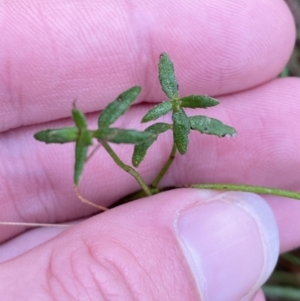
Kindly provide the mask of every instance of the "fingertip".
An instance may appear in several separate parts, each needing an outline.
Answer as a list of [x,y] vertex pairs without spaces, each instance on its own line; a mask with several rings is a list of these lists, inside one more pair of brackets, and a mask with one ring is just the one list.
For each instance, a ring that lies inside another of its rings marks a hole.
[[[253,296],[259,288],[266,280],[272,272],[276,264],[279,252],[279,238],[277,226],[273,213],[268,205],[260,196],[248,193],[234,192],[225,192],[197,204],[184,210],[179,216],[177,227],[178,236],[184,253],[196,280],[202,300],[252,300]],[[215,289],[217,284],[218,290]]]

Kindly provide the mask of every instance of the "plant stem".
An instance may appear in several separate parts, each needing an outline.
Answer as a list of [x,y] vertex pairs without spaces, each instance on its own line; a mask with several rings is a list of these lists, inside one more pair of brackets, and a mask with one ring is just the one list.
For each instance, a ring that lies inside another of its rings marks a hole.
[[175,158],[175,153],[176,155],[177,148],[175,143],[173,143],[172,149],[168,159],[162,168],[153,182],[151,186],[151,187],[156,188],[159,183],[169,168]]
[[[295,265],[299,268],[300,266],[300,258],[299,258],[296,256],[290,253],[283,253],[285,254],[281,254],[281,258],[282,258],[292,264]],[[299,284],[300,286],[300,283]]]
[[238,191],[251,192],[259,194],[275,195],[276,196],[291,198],[300,200],[300,193],[292,191],[279,189],[275,188],[271,188],[259,186],[244,185],[232,184],[215,183],[213,184],[194,184],[183,186],[180,187],[188,187],[202,189],[224,190]]
[[60,227],[65,228],[73,226],[74,225],[68,224],[59,224],[41,223],[36,223],[18,222],[0,222],[0,225],[18,226],[33,227]]
[[282,300],[295,301],[299,300],[300,291],[299,288],[275,286],[268,285],[264,285],[263,288],[263,290],[267,297],[270,298],[278,300]]
[[86,164],[96,152],[101,146],[101,144],[100,144],[96,146],[91,152],[88,156],[85,161]]
[[[140,190],[136,192],[135,192],[124,197],[120,199],[116,202],[112,204],[109,208],[110,209],[114,208],[121,205],[131,202],[135,200],[137,200],[141,198],[147,197],[147,196],[144,191],[145,190]],[[151,195],[157,194],[157,193],[161,192],[161,190],[157,188],[151,188],[150,186]]]
[[117,155],[106,141],[101,141],[101,143],[105,149],[109,154],[117,165],[123,169],[125,171],[133,176],[140,185],[143,190],[147,196],[153,195],[152,194],[148,186],[143,179],[139,173],[134,169],[130,166],[125,164]]
[[82,202],[87,204],[98,209],[103,210],[101,211],[105,211],[109,210],[109,209],[100,205],[94,203],[84,198],[81,193],[78,186],[76,185],[74,185],[74,189],[77,196],[81,201]]

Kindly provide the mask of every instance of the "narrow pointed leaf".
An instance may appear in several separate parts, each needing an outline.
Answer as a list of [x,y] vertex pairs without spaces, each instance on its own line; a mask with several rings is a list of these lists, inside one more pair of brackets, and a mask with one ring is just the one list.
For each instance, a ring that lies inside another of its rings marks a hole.
[[215,106],[219,104],[219,101],[215,99],[205,95],[189,95],[191,96],[187,96],[180,99],[181,103],[181,107],[194,108],[205,108]]
[[75,158],[74,177],[74,182],[77,186],[78,185],[80,180],[84,165],[85,162],[88,149],[88,146],[80,144],[77,143],[75,149]]
[[180,111],[174,111],[172,116],[173,122],[173,133],[174,141],[181,155],[186,153],[189,140],[188,141],[188,136],[190,132],[190,125],[188,117],[182,109],[178,110]]
[[222,123],[222,122],[216,119],[207,117],[205,116],[192,116],[194,117],[189,117],[190,124],[192,130],[196,130],[204,134],[215,135],[219,137],[231,136],[235,136],[237,133],[235,129]]
[[88,150],[88,146],[92,144],[92,136],[89,130],[83,130],[80,134],[77,140],[75,148],[75,156],[74,177],[74,182],[77,186],[79,183],[80,179],[86,159],[87,152]]
[[163,53],[160,55],[159,64],[159,79],[162,89],[168,97],[172,99],[177,98],[178,98],[178,86],[175,75],[174,66],[167,53]]
[[135,144],[135,145],[143,143],[148,140],[151,140],[156,136],[152,133],[148,132],[144,132],[133,130],[127,130],[115,128],[102,128],[95,131],[93,133],[93,137],[96,138],[101,141],[102,140],[110,142],[119,144],[122,143],[131,144]]
[[132,158],[132,162],[133,166],[137,167],[141,163],[145,156],[148,149],[158,137],[158,135],[170,129],[171,129],[171,125],[166,123],[157,123],[152,125],[145,129],[145,132],[153,133],[151,134],[154,135],[152,139],[149,139],[145,142],[141,144],[135,146],[134,151]]
[[142,119],[141,123],[147,122],[153,120],[155,120],[160,117],[172,110],[172,103],[169,101],[165,101],[155,106],[151,109],[148,112]]
[[106,127],[110,126],[113,122],[123,114],[124,114],[129,107],[134,102],[141,91],[141,87],[137,86],[136,86],[129,89],[121,94],[112,102],[105,108],[99,117],[98,122],[98,127]]
[[83,112],[78,109],[79,108],[74,107],[72,110],[72,117],[78,129],[82,129],[87,128],[87,123],[86,118]]
[[50,129],[42,131],[40,131],[34,134],[34,138],[37,140],[47,143],[59,143],[61,144],[70,142],[74,142],[77,140],[78,134],[78,128],[74,127],[65,127],[67,128],[54,129]]

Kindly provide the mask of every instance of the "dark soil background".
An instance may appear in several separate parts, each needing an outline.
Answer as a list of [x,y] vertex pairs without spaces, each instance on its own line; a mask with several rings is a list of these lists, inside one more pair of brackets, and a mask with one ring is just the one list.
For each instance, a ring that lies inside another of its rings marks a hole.
[[[263,288],[267,297],[267,301],[300,301],[300,249],[281,255],[276,268],[274,272],[266,284]],[[292,76],[300,77],[300,0],[286,0],[285,2],[288,4],[294,16],[297,30],[297,37],[293,53],[290,60],[285,68],[280,75],[281,77]],[[300,90],[300,83],[299,88]]]
[[298,0],[286,0],[285,2],[288,4],[294,16],[296,26],[297,30],[297,37],[295,47],[291,58],[285,70],[284,70],[282,75],[287,76],[295,76],[300,77],[300,1]]

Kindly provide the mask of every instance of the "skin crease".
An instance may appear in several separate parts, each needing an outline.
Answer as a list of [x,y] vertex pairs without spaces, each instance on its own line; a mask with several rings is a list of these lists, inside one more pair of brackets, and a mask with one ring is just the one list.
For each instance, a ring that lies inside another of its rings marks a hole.
[[[42,129],[70,124],[70,111],[72,102],[76,97],[78,106],[88,114],[90,123],[95,125],[98,113],[122,91],[134,85],[142,85],[143,91],[137,103],[117,124],[138,129],[140,120],[149,107],[147,103],[164,100],[157,78],[158,55],[164,50],[174,62],[181,95],[196,94],[207,94],[217,97],[222,103],[217,107],[209,109],[204,113],[236,128],[239,134],[238,139],[220,139],[191,134],[189,150],[185,157],[178,156],[162,184],[167,185],[202,182],[230,182],[263,185],[296,190],[300,190],[299,173],[300,162],[298,154],[300,139],[295,139],[299,132],[300,95],[298,79],[274,79],[286,63],[292,50],[295,34],[292,17],[283,1],[186,1],[170,5],[167,1],[138,2],[134,1],[90,1],[83,4],[65,0],[48,2],[38,1],[12,1],[0,4],[0,60],[4,71],[0,75],[0,146],[0,220],[54,223],[72,221],[94,213],[93,209],[78,202],[72,188],[73,145],[45,145],[32,139],[33,133]],[[135,181],[117,167],[100,148],[92,163],[87,165],[82,181],[82,192],[89,199],[106,207],[137,188]],[[300,246],[299,230],[300,203],[294,200],[272,197],[265,197],[275,214],[279,229],[281,252]],[[0,260],[5,261],[13,249],[20,253],[53,237],[63,230],[55,229],[37,229],[26,232],[21,227],[1,227],[0,240],[5,243],[1,246]],[[171,144],[171,136],[165,133],[152,148],[139,169],[148,183],[153,179],[158,168],[167,158]],[[88,235],[99,225],[94,221],[74,229],[55,239],[60,240]],[[54,253],[55,238],[49,244],[38,247],[31,251],[43,255],[46,262]],[[18,261],[11,260],[2,264],[3,268],[23,265],[27,268],[30,251]],[[123,159],[129,163],[132,147],[114,147]],[[33,279],[48,266],[41,261],[31,273]],[[254,301],[265,300],[260,291]],[[9,276],[13,279],[17,269],[11,269]],[[26,285],[20,279],[15,287]],[[178,264],[178,269],[186,273],[186,269]]]

